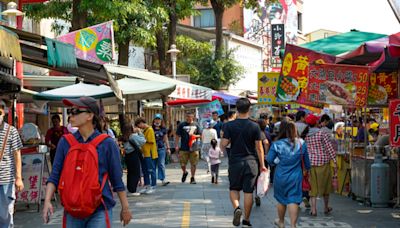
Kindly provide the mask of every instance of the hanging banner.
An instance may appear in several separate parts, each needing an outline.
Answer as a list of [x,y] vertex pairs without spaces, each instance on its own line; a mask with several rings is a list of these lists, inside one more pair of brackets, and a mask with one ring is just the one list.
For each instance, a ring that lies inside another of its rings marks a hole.
[[370,76],[370,80],[368,94],[368,104],[373,106],[374,105],[387,105],[389,100],[398,98],[397,80],[398,76],[398,72],[392,72],[388,73],[382,72],[380,73],[372,73]]
[[200,121],[200,126],[203,127],[204,127],[205,122],[212,119],[212,112],[216,111],[218,114],[219,115],[223,115],[224,113],[222,106],[219,100],[215,100],[211,102],[204,105],[202,105],[198,108],[198,112]]
[[396,99],[394,100],[390,100],[389,107],[389,113],[390,113],[389,117],[390,135],[389,134],[390,141],[390,145],[393,147],[400,147],[400,99]]
[[279,73],[273,72],[259,72],[258,75],[258,104],[277,104],[276,95],[278,84],[279,77]]
[[272,24],[271,27],[272,42],[271,43],[271,54],[272,58],[280,58],[280,53],[281,49],[284,49],[285,39],[284,24]]
[[315,62],[320,64],[325,63],[334,63],[335,59],[335,56],[328,55],[315,52],[311,50],[288,44],[287,44],[285,49],[285,53],[278,84],[277,95],[277,102],[284,102],[295,101],[303,104],[307,104],[307,89],[309,66],[310,64]]
[[368,87],[370,68],[365,66],[344,65],[334,64],[312,64],[310,66],[308,88],[307,97],[308,95],[308,101],[312,103],[321,103],[335,105],[342,105],[354,107],[365,107],[367,104]]
[[58,37],[57,40],[74,45],[77,58],[83,59],[92,62],[100,64],[104,64],[112,61],[114,57],[114,45],[113,22],[109,21],[104,23],[93,26],[72,32]]

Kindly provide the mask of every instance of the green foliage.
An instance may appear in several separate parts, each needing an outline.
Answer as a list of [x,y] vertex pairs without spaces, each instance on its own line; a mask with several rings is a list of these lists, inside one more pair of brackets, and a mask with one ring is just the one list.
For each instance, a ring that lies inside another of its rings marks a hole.
[[244,70],[233,57],[234,50],[223,51],[224,55],[223,58],[216,60],[214,57],[213,48],[211,44],[206,42],[199,42],[184,36],[177,36],[177,47],[181,52],[178,59],[177,66],[178,72],[181,74],[189,74],[191,78],[191,82],[214,89],[226,88],[235,83],[239,80],[244,72]]

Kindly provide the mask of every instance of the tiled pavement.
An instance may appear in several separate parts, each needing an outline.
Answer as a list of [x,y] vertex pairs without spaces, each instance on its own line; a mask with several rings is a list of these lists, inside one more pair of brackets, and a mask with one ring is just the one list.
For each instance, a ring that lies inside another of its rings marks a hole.
[[[158,228],[163,227],[190,227],[194,228],[207,227],[232,227],[232,216],[233,210],[229,200],[226,159],[224,159],[220,174],[221,178],[220,184],[214,185],[210,183],[210,177],[206,174],[204,162],[200,163],[195,185],[189,185],[189,176],[186,183],[180,183],[181,171],[176,163],[168,165],[167,172],[171,184],[165,187],[159,186],[154,195],[144,195],[137,197],[129,196],[129,202],[134,218],[128,227]],[[322,200],[318,200],[318,206],[319,212],[318,217],[312,218],[307,215],[308,211],[301,209],[298,227],[303,228],[307,227],[314,228],[319,227],[324,228],[328,227],[355,228],[400,227],[400,219],[392,218],[391,213],[399,213],[400,211],[391,208],[379,209],[366,207],[346,197],[333,195],[332,200],[333,213],[329,216],[323,216],[322,209]],[[273,221],[276,216],[275,201],[273,197],[273,191],[269,191],[267,196],[263,198],[261,207],[254,207],[251,218],[253,227],[273,227]],[[62,210],[59,205],[55,214],[48,225],[43,225],[39,212],[18,211],[15,216],[15,227],[61,227],[62,217]],[[113,227],[122,227],[119,218],[120,207],[119,202],[113,211]],[[373,210],[369,213],[365,214],[357,212],[357,210]],[[289,228],[289,218],[286,218],[286,224]]]

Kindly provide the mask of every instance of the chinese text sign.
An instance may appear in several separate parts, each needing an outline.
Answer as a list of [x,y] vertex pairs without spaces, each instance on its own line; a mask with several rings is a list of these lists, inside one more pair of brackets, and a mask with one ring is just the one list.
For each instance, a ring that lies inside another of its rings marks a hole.
[[390,145],[393,147],[400,147],[400,99],[396,99],[394,100],[390,100],[389,107],[389,111],[390,115],[389,117],[390,133],[389,138],[390,136]]

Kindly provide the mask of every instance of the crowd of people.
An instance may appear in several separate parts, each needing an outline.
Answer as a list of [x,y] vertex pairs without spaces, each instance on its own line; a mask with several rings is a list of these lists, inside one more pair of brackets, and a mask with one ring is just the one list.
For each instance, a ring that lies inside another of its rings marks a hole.
[[[45,222],[49,222],[54,211],[51,201],[55,192],[59,193],[65,210],[63,223],[68,227],[109,227],[115,204],[112,191],[117,192],[121,205],[120,217],[123,224],[128,224],[132,218],[128,203],[127,196],[138,196],[142,194],[153,194],[156,190],[158,180],[161,187],[170,184],[165,166],[172,150],[179,155],[179,161],[182,172],[181,183],[186,182],[189,174],[188,162],[190,165],[190,184],[196,184],[196,171],[200,157],[206,161],[208,173],[213,184],[219,184],[219,166],[225,153],[228,158],[229,195],[233,209],[233,226],[251,227],[250,216],[254,200],[258,207],[262,201],[254,193],[258,176],[269,169],[274,190],[274,196],[277,201],[277,218],[274,223],[278,227],[285,227],[284,218],[287,210],[290,218],[291,227],[296,227],[300,204],[310,210],[310,216],[317,216],[317,197],[323,198],[325,216],[333,211],[329,203],[329,195],[333,190],[332,181],[337,175],[336,153],[339,147],[337,142],[343,139],[345,133],[344,127],[349,124],[359,129],[354,141],[361,141],[367,137],[380,142],[386,140],[376,135],[379,125],[371,119],[367,130],[361,119],[353,119],[352,123],[345,123],[340,120],[334,122],[329,115],[319,116],[299,110],[295,115],[287,115],[273,118],[272,113],[262,113],[257,120],[250,117],[251,103],[247,98],[240,98],[236,104],[236,111],[230,111],[222,117],[216,112],[212,112],[212,118],[201,126],[197,123],[193,112],[187,112],[184,120],[178,124],[176,132],[166,128],[162,114],[156,113],[150,125],[143,117],[138,117],[134,121],[126,120],[121,128],[122,135],[119,139],[110,127],[108,119],[101,117],[100,108],[95,99],[88,97],[82,97],[78,99],[63,99],[64,104],[69,107],[69,127],[61,127],[59,115],[52,116],[53,127],[46,133],[46,142],[50,148],[52,171],[48,179],[42,216]],[[24,187],[21,178],[21,160],[20,149],[22,145],[15,128],[3,122],[4,111],[0,108],[0,138],[3,146],[0,155],[1,164],[0,175],[0,224],[13,224],[14,190],[21,191]],[[123,172],[118,141],[122,142],[122,153],[127,172],[126,192],[123,180]],[[243,211],[240,205],[241,191],[244,198]],[[169,140],[171,132],[175,137],[173,141]],[[310,186],[305,188],[305,182]]]

